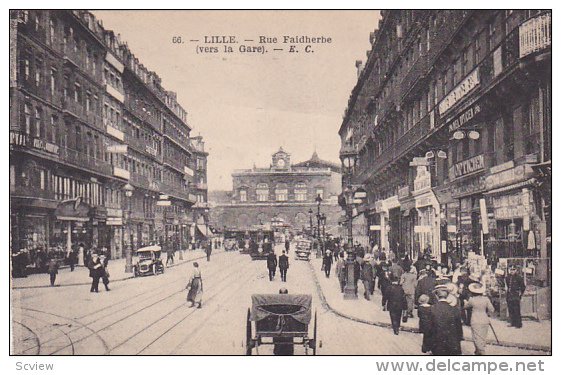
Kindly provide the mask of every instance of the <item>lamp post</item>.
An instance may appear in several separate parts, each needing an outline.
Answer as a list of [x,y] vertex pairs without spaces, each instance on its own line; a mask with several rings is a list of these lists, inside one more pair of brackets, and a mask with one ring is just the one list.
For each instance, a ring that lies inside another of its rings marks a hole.
[[347,259],[345,267],[346,271],[346,283],[344,289],[344,299],[358,299],[356,292],[354,262],[355,264],[355,255],[353,247],[352,222],[353,208],[352,176],[358,155],[355,147],[348,143],[341,149],[340,156],[346,177],[347,185],[344,191],[345,195],[345,204],[347,219],[348,240],[347,241]]
[[320,208],[322,200],[323,200],[319,194],[318,194],[315,200],[317,204],[317,212],[316,216],[317,220],[317,232],[318,246],[318,250],[317,255],[319,255],[319,253],[323,254],[323,246],[320,229],[321,227],[321,213]]
[[309,216],[310,230],[310,234],[313,238],[314,235],[313,230],[313,222],[312,220],[313,210],[310,208],[308,212]]
[[128,201],[128,205],[127,226],[129,234],[129,239],[128,244],[125,250],[125,273],[132,273],[133,271],[132,261],[133,245],[133,237],[131,221],[132,207],[132,198],[134,187],[128,183],[122,187],[123,190]]

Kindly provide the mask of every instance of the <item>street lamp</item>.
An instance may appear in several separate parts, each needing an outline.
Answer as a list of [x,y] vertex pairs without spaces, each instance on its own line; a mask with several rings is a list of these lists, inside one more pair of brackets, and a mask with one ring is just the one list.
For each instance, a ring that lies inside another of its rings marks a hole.
[[318,251],[317,255],[321,250],[322,255],[323,253],[323,245],[320,231],[321,225],[321,214],[320,207],[323,199],[321,198],[320,194],[318,194],[315,200],[317,204],[317,212],[316,216],[317,220],[317,229],[318,247]]
[[340,158],[342,162],[344,172],[347,178],[347,186],[344,191],[345,202],[345,206],[347,217],[348,245],[347,248],[347,259],[345,267],[346,271],[346,283],[344,289],[344,299],[357,299],[358,297],[355,292],[356,288],[355,282],[354,267],[355,256],[353,246],[352,224],[353,206],[352,176],[358,155],[355,147],[347,142],[340,152]]
[[312,220],[313,210],[310,208],[308,212],[309,216],[310,228],[310,235],[312,236],[314,235],[313,230],[313,222]]
[[127,183],[127,184],[123,186],[122,191],[123,190],[128,201],[128,216],[127,225],[129,233],[129,242],[125,250],[125,262],[126,260],[125,269],[125,273],[132,273],[133,271],[132,261],[133,243],[133,237],[131,221],[132,207],[132,199],[134,188],[131,184]]

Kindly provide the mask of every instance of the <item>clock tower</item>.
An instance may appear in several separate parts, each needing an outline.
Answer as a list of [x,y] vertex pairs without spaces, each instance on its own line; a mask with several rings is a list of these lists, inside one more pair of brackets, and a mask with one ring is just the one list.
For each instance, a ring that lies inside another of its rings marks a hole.
[[286,153],[281,146],[280,149],[272,155],[272,165],[271,165],[273,169],[278,169],[285,170],[290,168],[290,154]]

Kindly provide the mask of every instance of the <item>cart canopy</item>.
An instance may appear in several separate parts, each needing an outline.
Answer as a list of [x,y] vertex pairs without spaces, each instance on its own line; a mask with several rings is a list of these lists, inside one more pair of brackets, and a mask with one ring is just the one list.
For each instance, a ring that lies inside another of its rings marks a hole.
[[135,252],[157,252],[161,251],[161,247],[157,245],[151,245],[153,246],[142,247],[144,248],[140,248]]
[[255,321],[259,321],[271,316],[280,317],[288,315],[303,324],[309,324],[311,317],[311,303],[312,299],[311,295],[299,294],[254,294],[252,297],[252,305],[251,320]]

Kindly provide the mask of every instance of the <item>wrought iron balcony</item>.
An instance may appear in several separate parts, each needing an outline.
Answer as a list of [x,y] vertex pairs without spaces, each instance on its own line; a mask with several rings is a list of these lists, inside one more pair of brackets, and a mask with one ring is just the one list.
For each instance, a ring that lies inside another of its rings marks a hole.
[[549,11],[548,13],[540,14],[531,18],[520,25],[519,30],[519,57],[523,58],[529,55],[543,50],[551,46],[552,31],[551,14]]

